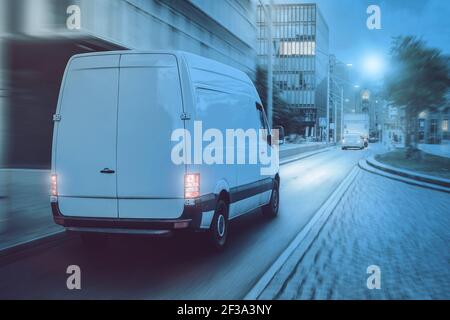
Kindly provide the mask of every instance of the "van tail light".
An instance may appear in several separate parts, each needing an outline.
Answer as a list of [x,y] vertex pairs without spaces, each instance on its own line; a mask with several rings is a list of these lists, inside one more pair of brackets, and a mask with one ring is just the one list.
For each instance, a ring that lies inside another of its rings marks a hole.
[[184,181],[184,191],[185,199],[191,199],[198,198],[200,195],[200,174],[196,173],[192,173],[194,174],[185,174]]
[[57,176],[58,175],[55,174],[51,175],[51,196],[56,196],[58,195],[57,188]]

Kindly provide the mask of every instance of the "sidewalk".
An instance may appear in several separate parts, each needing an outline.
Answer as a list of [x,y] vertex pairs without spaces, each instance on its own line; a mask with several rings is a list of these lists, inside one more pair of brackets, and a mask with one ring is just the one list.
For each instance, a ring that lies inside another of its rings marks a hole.
[[[7,248],[65,230],[54,223],[50,207],[49,192],[50,181],[49,183],[50,170],[2,169],[0,169],[0,251]],[[319,150],[328,147],[322,143],[307,143],[305,144],[288,144],[280,146],[280,158],[285,159],[300,154],[308,152],[314,153],[315,150]]]
[[[450,197],[445,193],[420,188],[389,179],[361,170],[350,188],[345,192],[327,220],[319,228],[318,232],[302,242],[312,241],[310,246],[299,245],[291,254],[258,297],[262,299],[450,299],[450,271],[448,264],[450,253],[448,249],[450,221],[448,210],[450,206]],[[367,286],[367,268],[374,265],[381,269],[381,290],[369,290]]]

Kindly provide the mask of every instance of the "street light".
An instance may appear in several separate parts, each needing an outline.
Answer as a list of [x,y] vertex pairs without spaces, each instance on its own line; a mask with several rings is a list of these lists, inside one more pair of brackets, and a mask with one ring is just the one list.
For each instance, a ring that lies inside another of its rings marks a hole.
[[268,63],[267,70],[268,68],[267,85],[267,115],[270,129],[272,128],[273,120],[273,45],[272,26],[273,28],[272,21],[272,14],[273,0],[269,0],[268,8],[266,11],[266,5],[260,0],[259,2],[266,18],[266,24],[268,36],[268,49],[267,53],[268,59]]
[[[347,80],[338,78],[334,76],[332,80],[337,87],[340,87],[340,93],[339,97],[337,94],[331,92],[330,91],[329,96],[333,95],[335,98],[339,98],[340,100],[341,107],[340,108],[341,117],[340,122],[340,139],[342,139],[343,135],[343,129],[344,123],[343,125],[344,111],[344,84],[348,84],[351,83]],[[334,132],[334,139],[333,139],[336,144],[337,140],[337,110],[336,103],[333,104],[335,113],[334,116],[334,127],[335,125]],[[350,71],[354,64],[350,63],[345,63],[341,61],[338,59],[336,59],[337,62],[345,66],[346,66]],[[349,99],[346,99],[346,102],[349,102]],[[328,124],[329,122],[329,117],[328,119]]]
[[371,56],[367,56],[364,60],[364,67],[366,74],[371,75],[369,76],[377,77],[383,74],[384,70],[384,64],[383,60],[380,56],[376,55],[369,55]]

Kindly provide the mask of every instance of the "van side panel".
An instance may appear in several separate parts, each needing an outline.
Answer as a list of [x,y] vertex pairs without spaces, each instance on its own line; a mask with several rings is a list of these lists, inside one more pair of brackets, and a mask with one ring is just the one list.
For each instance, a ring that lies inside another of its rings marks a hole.
[[117,186],[120,218],[172,219],[180,217],[183,211],[184,203],[184,177],[185,169],[184,165],[176,165],[171,158],[172,145],[171,136],[174,130],[184,128],[184,122],[180,118],[183,108],[181,89],[177,60],[174,55],[166,54],[128,54],[122,56],[120,66],[120,75],[117,144]]
[[55,150],[54,168],[58,175],[58,189],[60,209],[63,215],[72,216],[117,217],[116,180],[114,175],[100,173],[101,169],[108,168],[115,170],[116,162],[116,138],[117,104],[119,69],[119,55],[107,55],[78,58],[73,59],[68,67],[62,92],[62,97],[58,109],[62,119],[55,124],[57,136]]
[[[202,88],[196,88],[196,121],[202,125],[203,134],[207,135],[216,131],[225,139],[226,133],[226,129],[230,128],[233,122],[233,118],[239,110],[239,100],[235,99],[230,93]],[[190,168],[195,172],[199,172],[201,176],[201,194],[208,194],[213,193],[218,182],[222,180],[226,181],[230,188],[236,186],[237,182],[237,166],[235,163],[231,164],[226,164],[225,155],[230,152],[234,152],[233,148],[227,151],[225,141],[217,141],[212,137],[205,136],[211,142],[203,142],[203,152],[202,156],[203,164]],[[217,143],[218,148],[213,156],[216,157],[218,162],[212,165],[204,162],[208,159],[204,157],[211,155],[211,151],[208,147],[212,143]]]
[[[196,94],[196,120],[201,121],[204,135],[210,129],[218,129],[225,140],[227,129],[235,130],[239,129],[245,133],[245,145],[238,144],[236,139],[229,149],[223,149],[224,165],[209,165],[191,166],[190,170],[200,171],[202,184],[201,190],[202,194],[207,194],[214,190],[218,181],[225,180],[230,187],[231,194],[230,219],[257,207],[261,204],[261,197],[258,193],[252,194],[253,190],[257,189],[257,183],[265,178],[260,176],[260,165],[258,159],[258,145],[250,144],[246,130],[252,129],[256,133],[260,127],[256,104],[260,100],[255,97],[255,90],[253,85],[245,75],[218,64],[216,69],[207,70],[208,66],[199,64],[193,57],[190,62],[190,72]],[[234,164],[226,164],[225,154],[234,153]],[[245,155],[245,163],[239,164],[237,160],[238,152]],[[256,163],[249,164],[249,154],[256,156]],[[204,150],[209,143],[203,142]],[[248,193],[244,190],[247,185],[249,188]],[[234,198],[234,192],[241,194]],[[242,199],[238,199],[243,194],[247,195]]]

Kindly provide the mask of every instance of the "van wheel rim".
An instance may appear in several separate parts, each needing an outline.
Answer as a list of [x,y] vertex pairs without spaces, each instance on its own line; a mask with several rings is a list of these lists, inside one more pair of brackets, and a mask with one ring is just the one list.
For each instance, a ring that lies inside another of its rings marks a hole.
[[224,236],[225,232],[225,219],[223,215],[219,215],[217,221],[217,231],[220,238],[222,238]]

